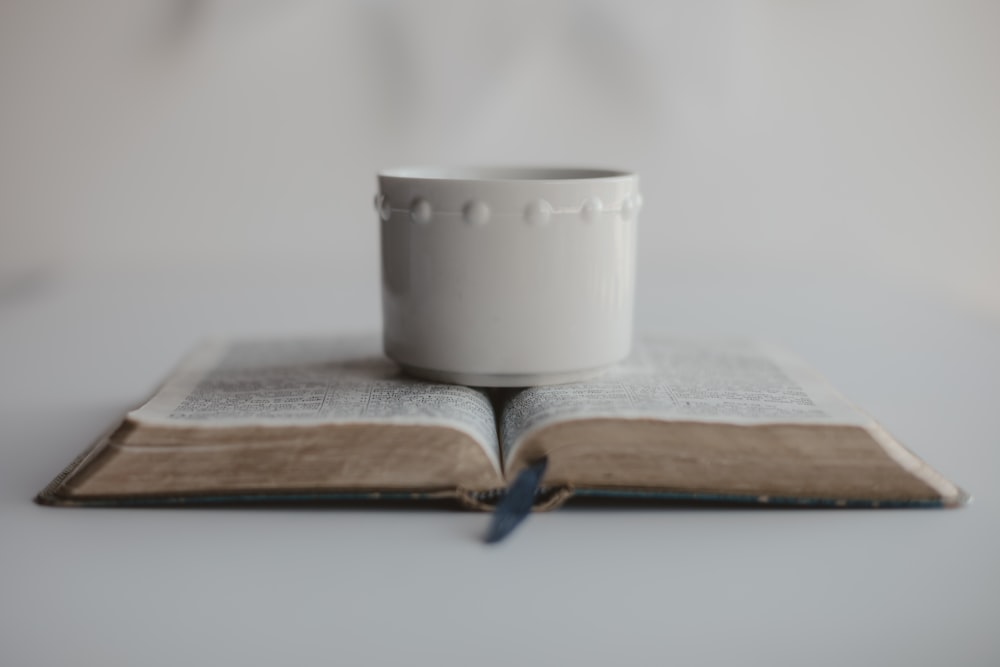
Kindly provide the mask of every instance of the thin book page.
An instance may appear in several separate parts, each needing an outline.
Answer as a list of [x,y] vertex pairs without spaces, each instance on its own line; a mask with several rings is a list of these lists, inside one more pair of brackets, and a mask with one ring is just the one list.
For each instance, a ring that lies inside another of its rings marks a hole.
[[873,428],[876,422],[845,399],[822,378],[799,359],[779,349],[749,341],[706,341],[666,337],[648,337],[639,342],[629,360],[600,378],[588,382],[526,389],[514,395],[505,405],[501,417],[501,437],[505,456],[509,461],[521,441],[532,431],[559,421],[596,418],[647,419],[752,425],[775,424],[838,424]]
[[481,446],[498,472],[502,471],[492,402],[483,391],[467,387],[423,382],[402,376],[397,366],[382,356],[378,338],[368,336],[206,342],[189,355],[151,400],[127,416],[134,421],[158,425],[212,428],[259,426],[303,426],[352,423],[425,425],[449,427],[468,434]]

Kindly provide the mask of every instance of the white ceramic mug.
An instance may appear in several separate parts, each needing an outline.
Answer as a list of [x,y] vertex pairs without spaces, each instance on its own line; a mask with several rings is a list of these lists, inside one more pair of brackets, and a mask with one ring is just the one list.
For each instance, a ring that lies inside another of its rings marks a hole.
[[614,170],[543,168],[400,168],[380,172],[376,205],[381,221],[382,285],[385,353],[411,374],[430,379],[479,386],[523,386],[576,381],[597,375],[627,356],[631,346],[635,273],[636,218],[641,204],[637,174]]

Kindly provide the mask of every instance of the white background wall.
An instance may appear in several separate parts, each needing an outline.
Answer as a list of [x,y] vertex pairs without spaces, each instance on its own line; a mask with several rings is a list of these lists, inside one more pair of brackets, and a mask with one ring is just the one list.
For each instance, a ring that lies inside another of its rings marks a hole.
[[0,285],[40,272],[99,267],[126,275],[137,267],[264,266],[331,267],[367,286],[377,280],[373,173],[381,167],[413,163],[569,163],[636,168],[644,183],[641,266],[684,266],[695,277],[723,270],[746,274],[768,268],[800,281],[815,272],[846,272],[936,293],[1000,319],[1000,2],[480,2],[152,1],[34,2],[0,2]]

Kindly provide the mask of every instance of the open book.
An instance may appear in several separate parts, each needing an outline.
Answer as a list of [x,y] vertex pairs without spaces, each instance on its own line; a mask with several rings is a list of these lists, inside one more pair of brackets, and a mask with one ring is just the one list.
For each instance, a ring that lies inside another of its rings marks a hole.
[[469,507],[488,508],[520,469],[545,456],[549,462],[536,507],[554,507],[571,496],[850,506],[945,506],[962,504],[965,494],[900,444],[798,360],[782,351],[746,342],[713,343],[664,337],[644,339],[628,361],[598,380],[565,385],[497,391],[419,381],[405,377],[382,355],[376,338],[336,338],[260,341],[221,341],[204,344],[189,355],[155,395],[74,462],[38,496],[39,503],[63,505],[91,505],[317,501],[357,499],[454,499]]

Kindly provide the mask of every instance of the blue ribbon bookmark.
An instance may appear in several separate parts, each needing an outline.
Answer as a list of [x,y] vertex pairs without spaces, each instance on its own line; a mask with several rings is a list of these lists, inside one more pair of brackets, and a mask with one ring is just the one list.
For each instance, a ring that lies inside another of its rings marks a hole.
[[547,467],[547,458],[543,457],[530,465],[519,473],[496,506],[485,539],[486,543],[496,543],[507,537],[530,513],[541,485],[541,482]]

